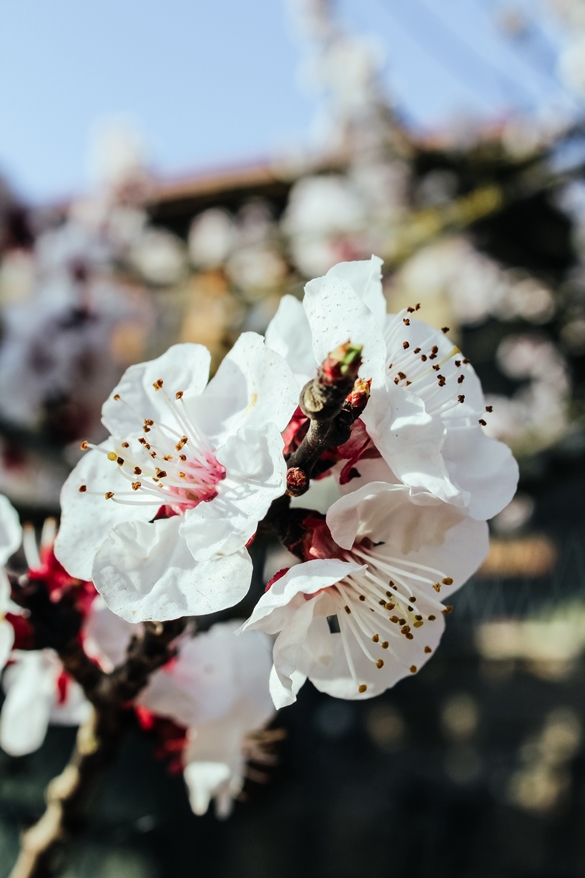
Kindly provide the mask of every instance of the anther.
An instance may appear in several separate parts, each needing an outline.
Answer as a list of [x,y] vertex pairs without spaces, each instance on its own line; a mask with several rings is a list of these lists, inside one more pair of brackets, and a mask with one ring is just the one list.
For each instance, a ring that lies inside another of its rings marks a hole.
[[116,461],[118,465],[122,466],[124,463],[124,459],[120,457],[117,457]]
[[398,624],[402,626],[406,624],[406,620],[402,619],[399,619],[398,622]]
[[450,577],[446,577],[442,579],[442,584],[447,585],[452,585],[453,583],[453,579]]
[[409,669],[412,674],[413,672],[413,674],[417,672],[417,666],[415,665],[411,665]]
[[421,361],[426,362],[428,358],[427,355],[423,354],[421,356]]
[[364,595],[359,595],[359,600],[361,601],[365,601],[366,599]]
[[379,669],[380,669],[384,666],[384,662],[382,659],[378,659],[376,663],[376,667]]
[[405,350],[409,348],[410,346],[408,341],[404,341],[403,343],[403,347]]
[[80,449],[83,450],[87,450],[88,448],[88,442],[87,440],[83,440],[80,444]]
[[113,498],[114,496],[114,492],[109,491],[107,492],[106,492],[104,496],[106,500]]
[[393,609],[394,609],[395,604],[389,602],[384,605],[386,610],[390,611]]
[[379,636],[377,633],[372,636],[372,642],[376,643],[379,642]]
[[469,364],[469,362],[470,362],[468,358],[464,358],[463,361],[464,364]]
[[413,623],[413,627],[415,628],[419,628],[423,626],[424,622],[422,621],[417,621]]
[[110,452],[107,455],[108,460],[112,461],[113,462],[117,461],[118,456],[117,455],[114,451]]
[[446,381],[445,377],[444,376],[439,374],[437,377],[439,386],[442,387],[445,385]]
[[414,639],[414,635],[412,633],[408,632],[405,635],[406,639],[410,640]]
[[167,472],[164,470],[162,470],[157,467],[156,470],[157,478],[161,479],[167,476]]
[[403,634],[411,632],[410,631],[410,626],[408,625],[404,625],[401,629],[401,631]]
[[458,367],[458,369],[461,365],[461,360],[455,360],[454,362],[456,367]]
[[403,321],[404,325],[409,326],[410,326],[410,320],[408,318],[404,318]]
[[441,587],[440,583],[437,583],[433,585],[433,589],[438,593],[440,592],[441,588]]
[[438,371],[440,369],[440,365],[438,364],[436,364],[432,366],[432,368],[433,370]]
[[419,346],[418,348],[414,349],[414,354],[419,354],[421,350],[421,349]]
[[450,329],[449,327],[443,327],[442,326],[441,331],[446,334],[447,333],[451,330]]
[[424,647],[424,653],[428,654],[432,653],[432,648],[428,645]]
[[136,491],[141,487],[141,482],[139,481],[135,481],[137,482],[132,482],[132,486],[131,484],[133,490]]
[[162,389],[163,385],[163,380],[159,378],[153,384],[155,391]]
[[382,648],[384,649],[388,649],[389,645],[389,642],[387,641],[383,641],[381,645]]
[[480,419],[479,418],[478,422],[480,425],[485,426],[487,425],[487,423],[484,418]]
[[78,489],[79,493],[83,493],[87,491],[87,486],[85,485],[81,485]]
[[444,615],[448,615],[452,612],[453,608],[452,606],[448,605],[444,607],[443,612]]
[[390,621],[394,623],[394,624],[398,623],[399,619],[397,616],[392,616],[391,618],[390,616]]
[[187,460],[187,456],[183,453],[179,455],[180,460],[183,462],[184,462]]
[[486,405],[485,410],[489,413],[493,412],[493,406],[489,405]]
[[163,460],[168,461],[172,460],[172,455],[165,455],[163,458]]
[[406,379],[406,374],[401,371],[397,373],[399,374],[398,375],[399,379],[402,380]]
[[360,694],[366,692],[367,690],[367,686],[366,684],[362,684],[358,687],[358,691]]
[[458,377],[457,382],[460,384],[462,384],[465,379],[465,375],[463,374],[462,374]]
[[139,475],[142,474],[142,470],[140,467],[136,466],[133,471],[135,475]]
[[154,421],[151,419],[145,419],[144,421],[144,425],[149,427],[154,425]]
[[124,441],[121,444],[123,448],[127,448],[129,447],[129,443]]
[[436,620],[436,616],[434,615],[429,615],[428,618],[429,621],[434,621]]
[[176,400],[180,400],[183,397],[184,393],[183,391],[177,391],[175,395]]
[[438,353],[438,346],[434,345],[431,349],[431,353],[435,355]]
[[121,399],[120,394],[116,394],[113,396],[113,400],[118,401]]
[[416,621],[422,621],[423,618],[422,615],[416,615],[415,618]]
[[458,395],[458,402],[460,403],[464,403],[465,399],[465,395],[461,394],[462,395]]
[[345,611],[348,615],[351,614],[351,610],[349,606],[345,605],[344,608]]

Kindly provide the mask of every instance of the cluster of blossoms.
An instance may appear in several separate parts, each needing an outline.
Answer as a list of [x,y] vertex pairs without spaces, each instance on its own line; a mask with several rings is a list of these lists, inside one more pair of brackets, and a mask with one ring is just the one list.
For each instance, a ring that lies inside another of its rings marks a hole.
[[[156,360],[130,367],[103,406],[102,419],[111,436],[97,446],[84,441],[85,454],[62,488],[62,522],[55,540],[45,534],[39,555],[30,538],[24,540],[29,572],[19,583],[12,576],[12,616],[8,585],[4,585],[2,638],[7,696],[0,725],[0,743],[10,752],[26,752],[41,743],[48,720],[80,722],[89,708],[82,679],[58,644],[49,650],[38,628],[38,583],[43,585],[46,605],[67,606],[79,622],[73,637],[102,672],[115,674],[144,631],[235,607],[247,594],[252,580],[251,544],[259,530],[274,533],[299,562],[273,576],[246,622],[220,622],[203,634],[188,620],[168,655],[130,702],[143,727],[160,736],[161,748],[185,774],[194,811],[202,813],[214,795],[223,814],[242,787],[246,756],[262,762],[261,733],[276,709],[292,703],[306,679],[333,697],[369,699],[419,670],[436,650],[451,606],[442,603],[474,573],[488,552],[488,520],[508,505],[516,489],[517,466],[508,448],[485,434],[486,407],[479,380],[468,361],[446,336],[417,319],[418,306],[387,316],[378,257],[366,261],[340,264],[306,286],[304,301],[286,296],[264,337],[244,332],[210,381],[210,354],[199,344],[177,344]],[[20,544],[20,527],[12,510],[4,507],[3,562]],[[325,510],[317,497],[330,497]],[[19,729],[26,716],[28,736]]]

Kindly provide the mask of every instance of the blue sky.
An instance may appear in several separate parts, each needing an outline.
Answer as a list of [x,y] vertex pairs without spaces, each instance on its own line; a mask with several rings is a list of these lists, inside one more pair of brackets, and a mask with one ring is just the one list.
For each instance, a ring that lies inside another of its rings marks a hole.
[[[126,114],[135,120],[147,144],[153,167],[161,174],[177,175],[199,169],[268,156],[308,141],[315,101],[299,87],[297,73],[301,51],[282,0],[103,0],[20,0],[0,6],[0,169],[24,196],[38,203],[71,194],[88,186],[87,158],[91,132],[99,119]],[[546,103],[566,100],[553,75],[555,47],[562,37],[548,19],[516,48],[503,38],[494,23],[501,0],[339,0],[340,19],[357,32],[376,35],[387,51],[386,88],[414,126],[436,127],[458,114],[471,112],[489,118],[517,108],[532,111]],[[542,0],[517,0],[531,12],[540,14]]]

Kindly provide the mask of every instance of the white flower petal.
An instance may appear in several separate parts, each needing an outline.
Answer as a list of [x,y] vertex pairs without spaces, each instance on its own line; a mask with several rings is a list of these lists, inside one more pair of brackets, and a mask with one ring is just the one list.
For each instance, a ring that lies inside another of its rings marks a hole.
[[59,672],[59,661],[47,650],[14,653],[16,663],[8,668],[4,675],[4,687],[7,693],[0,717],[0,746],[12,756],[21,756],[35,751],[42,745],[47,731],[51,709],[56,699],[56,682]]
[[276,708],[280,709],[294,702],[302,679],[308,676],[314,663],[329,660],[331,655],[330,646],[330,634],[327,619],[322,615],[314,615],[324,611],[320,605],[322,601],[320,596],[303,602],[284,626],[276,639],[273,650],[274,672],[271,678],[270,691]]
[[326,276],[334,276],[346,281],[373,314],[380,328],[384,327],[386,315],[386,300],[383,293],[381,268],[383,264],[383,260],[373,254],[369,260],[338,263],[329,270]]
[[187,786],[190,806],[194,814],[201,816],[207,812],[211,800],[221,792],[224,787],[228,785],[232,775],[231,767],[225,762],[196,761],[187,764],[184,770],[184,778]]
[[274,582],[270,589],[262,595],[249,618],[240,630],[260,629],[269,634],[274,634],[282,630],[283,626],[291,619],[298,607],[304,604],[304,595],[312,595],[336,583],[345,576],[363,569],[363,565],[354,564],[336,559],[315,559],[291,567],[284,576]]
[[223,360],[215,376],[209,383],[203,394],[198,400],[189,395],[185,402],[194,419],[216,446],[221,445],[229,435],[244,427],[262,429],[269,423],[274,423],[281,432],[286,427],[298,403],[298,384],[286,362],[277,353],[266,346],[262,337],[254,332],[246,332],[241,335],[232,349]]
[[[202,393],[207,383],[209,375],[210,353],[204,346],[197,344],[185,343],[172,346],[161,356],[151,361],[131,366],[126,371],[120,382],[114,389],[102,409],[102,421],[112,435],[125,436],[130,433],[134,433],[140,428],[142,420],[146,418],[169,422],[169,408],[161,392],[154,390],[153,383],[159,379],[163,379],[165,388],[173,400],[177,391],[197,395]],[[118,394],[119,400],[114,399]]]
[[[348,639],[349,648],[357,679],[367,685],[366,691],[360,693],[350,670],[340,634],[330,634],[333,653],[331,659],[326,663],[315,663],[310,670],[309,677],[317,689],[334,697],[353,700],[362,700],[374,697],[395,685],[399,680],[414,673],[409,668],[414,667],[418,670],[424,665],[435,651],[440,641],[445,625],[444,617],[440,615],[433,623],[426,626],[424,637],[422,634],[410,641],[402,637],[392,637],[389,650],[385,651],[383,668],[378,669],[373,661],[369,660],[355,638]],[[424,646],[430,647],[431,653],[425,652]]]
[[[119,490],[128,491],[128,484],[118,471],[117,464],[108,460],[106,455],[95,449],[86,453],[66,480],[61,492],[62,517],[55,544],[55,555],[71,576],[90,581],[93,560],[99,548],[107,537],[109,530],[119,524],[135,520],[146,522],[154,517],[158,507],[151,505],[124,505],[105,499],[105,492]],[[109,450],[112,446],[106,441],[101,447]],[[83,485],[87,486],[87,492],[80,493],[79,489]]]
[[459,486],[470,498],[467,508],[471,517],[487,521],[502,510],[512,499],[516,491],[519,474],[518,465],[510,450],[505,444],[487,436],[479,425],[456,429],[448,429],[443,454],[452,483]]
[[147,523],[135,521],[119,525],[111,531],[95,557],[92,574],[96,587],[114,613],[131,622],[150,620],[164,621],[188,615],[205,614],[225,609],[239,602],[248,590],[252,573],[251,559],[245,549],[228,556],[215,558],[205,562],[196,562],[179,532],[182,519],[178,516],[170,519]]
[[140,634],[142,627],[128,622],[112,612],[106,604],[103,598],[99,596],[94,599],[84,626],[84,650],[89,657],[95,659],[106,672],[110,672],[124,661],[127,649],[133,636]]
[[305,297],[303,302],[311,328],[313,349],[316,360],[319,364],[336,348],[349,340],[353,343],[363,345],[362,365],[359,374],[366,379],[372,378],[372,387],[382,386],[384,381],[384,367],[386,359],[386,347],[383,334],[383,327],[379,325],[376,318],[347,282],[333,276],[326,276],[310,281],[305,288]]
[[237,434],[229,437],[217,453],[218,460],[226,467],[227,477],[217,485],[217,496],[213,501],[199,505],[185,514],[179,531],[186,541],[193,556],[198,560],[208,560],[218,553],[224,555],[242,549],[255,532],[259,521],[264,517],[272,501],[284,493],[286,486],[286,463],[283,456],[283,441],[280,433],[274,423],[267,423],[263,431],[248,429],[239,430]]
[[311,331],[305,311],[301,302],[292,295],[286,295],[281,299],[277,312],[268,326],[265,335],[266,345],[285,359],[298,381],[301,388],[316,374],[316,362],[312,347]]
[[411,487],[427,490],[446,502],[464,505],[466,499],[458,488],[452,484],[443,457],[443,448],[446,431],[442,421],[426,412],[423,401],[411,393],[395,386],[375,390],[362,418],[373,441],[394,474],[403,482]]
[[431,494],[421,493],[413,495],[408,487],[403,485],[392,485],[382,482],[374,482],[363,486],[341,498],[327,512],[327,523],[334,539],[342,548],[351,549],[356,539],[366,536],[376,542],[383,541],[385,545],[405,556],[425,546],[436,547],[441,545],[448,530],[466,519],[466,512],[451,505],[443,503]]
[[234,663],[231,651],[232,642],[238,639],[232,636],[233,626],[230,626],[227,633],[221,630],[221,626],[214,626],[211,630],[194,637],[186,637],[180,643],[176,661],[153,674],[148,685],[138,697],[138,703],[159,715],[169,717],[181,725],[188,727],[214,720],[231,710],[238,697],[237,681],[234,672]]

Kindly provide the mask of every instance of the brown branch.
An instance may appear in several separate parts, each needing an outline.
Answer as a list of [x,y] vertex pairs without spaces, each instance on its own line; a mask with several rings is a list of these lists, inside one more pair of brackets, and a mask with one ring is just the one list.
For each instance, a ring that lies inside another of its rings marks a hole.
[[79,640],[81,616],[68,602],[54,604],[46,600],[41,583],[30,583],[25,579],[21,584],[20,603],[28,608],[32,625],[38,624],[43,645],[56,649],[66,671],[80,684],[93,707],[91,717],[79,729],[75,747],[69,762],[61,774],[50,783],[46,792],[47,807],[41,819],[23,834],[20,854],[9,878],[47,878],[54,874],[64,844],[83,828],[86,807],[105,769],[114,760],[131,714],[125,709],[147,684],[151,674],[169,661],[175,655],[174,642],[185,628],[186,620],[180,619],[163,623],[144,622],[143,635],[132,638],[124,663],[107,675],[86,655]]
[[315,378],[308,382],[301,392],[299,403],[301,409],[310,421],[309,428],[300,445],[289,457],[287,463],[287,493],[291,496],[299,496],[307,491],[313,470],[319,459],[326,450],[337,447],[349,439],[352,424],[362,411],[369,391],[359,394],[367,396],[365,401],[358,403],[348,399],[354,387],[361,361],[362,347],[347,342],[331,353],[320,367]]

